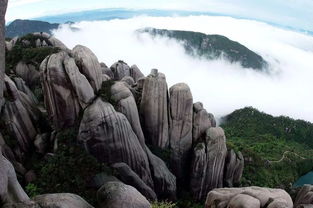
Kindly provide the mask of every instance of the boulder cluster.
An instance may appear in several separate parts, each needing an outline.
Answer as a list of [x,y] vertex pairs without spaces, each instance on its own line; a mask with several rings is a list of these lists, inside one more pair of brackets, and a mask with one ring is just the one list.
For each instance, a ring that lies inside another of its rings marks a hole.
[[[92,206],[79,196],[72,194],[53,194],[39,195],[30,199],[19,184],[16,173],[23,177],[27,183],[35,180],[36,174],[26,166],[31,152],[35,151],[45,157],[52,157],[59,147],[58,136],[62,130],[72,127],[77,128],[76,142],[100,162],[110,165],[118,177],[95,176],[96,185],[98,189],[97,196],[99,207],[126,208],[151,208],[150,201],[163,200],[175,200],[181,190],[190,192],[195,202],[207,199],[205,207],[235,207],[273,207],[292,207],[293,203],[289,195],[282,190],[278,190],[254,187],[242,188],[223,188],[239,185],[244,165],[244,159],[242,154],[226,147],[226,139],[223,129],[217,126],[213,115],[207,112],[200,102],[194,103],[190,88],[183,82],[168,88],[165,75],[154,68],[146,78],[136,65],[130,67],[123,61],[116,62],[109,68],[105,63],[100,63],[94,53],[85,46],[78,45],[71,50],[58,40],[45,33],[36,33],[31,36],[33,42],[23,41],[24,45],[38,48],[47,47],[57,47],[59,51],[48,55],[37,67],[31,63],[19,61],[9,75],[4,73],[5,64],[3,55],[5,51],[10,51],[20,39],[14,39],[5,44],[3,30],[6,1],[0,1],[1,16],[0,52],[0,107],[1,111],[0,156],[0,206],[7,208],[19,207],[40,208],[66,208],[91,208]],[[312,187],[304,187],[299,193],[296,200],[296,207],[309,207],[312,202]],[[44,105],[42,105],[28,85],[39,84],[42,91]],[[6,134],[13,138],[14,144],[7,144]]]

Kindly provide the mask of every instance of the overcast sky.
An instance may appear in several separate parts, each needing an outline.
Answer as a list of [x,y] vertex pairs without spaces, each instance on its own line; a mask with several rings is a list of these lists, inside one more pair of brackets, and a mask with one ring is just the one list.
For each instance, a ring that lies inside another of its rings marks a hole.
[[11,21],[15,19],[24,19],[50,15],[59,14],[76,11],[104,8],[130,8],[139,9],[143,8],[164,9],[190,10],[197,11],[203,11],[214,12],[229,15],[233,15],[262,20],[294,27],[297,28],[313,31],[313,0],[87,0],[9,0],[9,8],[7,14],[7,21]]

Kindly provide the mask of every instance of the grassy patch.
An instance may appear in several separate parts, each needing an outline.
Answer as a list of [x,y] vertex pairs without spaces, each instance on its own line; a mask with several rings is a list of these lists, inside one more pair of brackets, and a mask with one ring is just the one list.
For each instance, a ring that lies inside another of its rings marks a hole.
[[112,172],[110,168],[104,164],[97,162],[97,160],[82,149],[76,145],[76,128],[70,128],[58,134],[59,147],[53,156],[50,157],[36,165],[35,169],[38,177],[37,179],[29,189],[29,193],[35,192],[36,194],[51,193],[72,193],[77,194],[82,197],[90,203],[96,206],[96,194],[97,190],[88,186],[91,180],[96,174],[104,172],[110,175]]

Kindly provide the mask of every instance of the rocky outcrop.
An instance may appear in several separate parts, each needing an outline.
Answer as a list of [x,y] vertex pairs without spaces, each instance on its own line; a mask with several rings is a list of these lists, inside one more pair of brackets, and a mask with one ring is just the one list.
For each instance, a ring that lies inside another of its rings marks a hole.
[[17,143],[14,152],[21,157],[19,158],[22,159],[24,153],[28,153],[38,132],[36,126],[35,122],[39,120],[39,113],[33,105],[27,96],[27,95],[17,89],[13,81],[7,76],[5,78],[5,90],[6,100],[5,104],[3,108],[2,117],[6,128],[10,135]]
[[120,80],[126,76],[130,76],[130,67],[124,62],[120,60],[119,61],[113,64],[110,68],[113,73],[113,79],[116,80]]
[[150,165],[150,168],[154,183],[154,190],[157,194],[159,199],[163,199],[176,200],[176,177],[171,173],[166,165],[163,160],[162,160],[156,156],[146,147],[146,150],[148,157]]
[[130,186],[124,184],[120,182],[109,182],[105,184],[98,190],[97,197],[99,205],[99,208],[151,208],[149,201],[134,188]]
[[138,65],[132,65],[129,71],[130,71],[130,75],[134,80],[136,82],[141,78],[145,77],[144,76],[144,75],[137,66]]
[[149,162],[146,154],[125,115],[115,111],[112,105],[98,98],[93,104],[86,108],[80,125],[78,139],[85,147],[87,151],[96,157],[100,161],[110,164],[122,162],[126,163],[147,185],[153,188],[153,184],[151,174],[149,168]]
[[[66,51],[68,49],[61,41],[47,33],[41,32],[36,32],[32,34],[37,37],[39,38],[36,41],[36,43],[37,47],[41,47],[50,46],[59,48]],[[43,38],[47,40],[48,41],[42,40],[40,40]]]
[[313,185],[306,185],[301,188],[296,197],[294,204],[294,208],[312,208],[313,206]]
[[122,182],[135,188],[148,199],[151,201],[156,201],[157,199],[157,197],[154,191],[142,181],[138,175],[132,171],[128,165],[124,163],[116,163],[111,166],[116,172],[117,174],[117,176]]
[[168,99],[168,93],[166,80],[164,74],[160,73],[155,69],[146,77],[144,81],[140,105],[140,112],[141,122],[145,137],[147,143],[156,147],[167,148],[169,144],[169,124]]
[[44,93],[45,103],[48,113],[51,118],[56,129],[72,126],[74,124],[78,117],[80,110],[84,108],[91,102],[95,95],[91,86],[86,78],[80,71],[76,65],[74,59],[69,56],[67,52],[59,52],[48,57],[43,61],[40,67],[41,69],[41,77]]
[[41,207],[44,208],[93,208],[92,206],[79,196],[74,194],[65,193],[62,193],[58,194],[50,194],[40,195],[33,198],[32,200]]
[[102,76],[102,72],[100,64],[97,58],[93,52],[88,48],[84,46],[78,45],[73,48],[72,53],[75,59],[77,65],[80,69],[81,73],[84,74],[87,79],[94,90],[97,91],[101,88],[102,80],[103,82]]
[[234,208],[261,208],[265,207],[270,208],[293,208],[293,203],[291,197],[283,190],[279,189],[275,189],[255,187],[246,187],[244,188],[225,188],[215,189],[207,194],[207,198],[205,204],[205,208],[214,208],[216,207],[221,208],[225,208],[229,207]]
[[27,195],[22,188],[17,180],[16,174],[13,166],[2,154],[2,149],[0,146],[0,204],[2,205],[18,203],[29,203],[30,201],[29,197]]
[[68,80],[68,78],[64,68],[65,67],[64,63],[65,59],[69,59],[69,55],[65,52],[61,52],[57,54],[53,54],[45,59],[40,66],[41,70],[41,81],[43,86],[45,105],[47,109],[49,116],[53,122],[55,128],[58,129],[64,128],[70,126],[72,126],[75,122],[81,109],[81,108],[74,92],[71,84]]
[[102,62],[100,63],[102,74],[106,75],[112,79],[114,79],[114,75],[110,68],[108,68],[106,64]]
[[169,104],[170,108],[170,128],[169,135],[170,139],[171,161],[171,168],[178,179],[184,180],[188,180],[188,171],[190,163],[190,151],[192,147],[192,131],[193,109],[193,99],[189,86],[183,83],[180,83],[175,85],[170,88],[170,99]]
[[191,168],[191,180],[190,185],[191,189],[194,199],[199,200],[204,199],[207,193],[215,188],[221,188],[223,185],[223,174],[226,154],[227,154],[226,144],[226,140],[223,129],[219,127],[211,127],[206,132],[206,139],[205,143],[200,143],[195,146],[193,156]]
[[137,137],[143,149],[145,146],[145,140],[143,132],[140,124],[140,120],[136,103],[132,93],[131,92],[124,82],[115,82],[115,83],[111,88],[111,98],[115,103],[116,101],[116,105],[115,107],[118,112],[120,112],[125,115],[131,125],[131,126]]
[[18,90],[26,94],[32,102],[32,103],[37,104],[39,103],[37,99],[33,93],[26,84],[23,79],[18,77],[14,77],[13,80]]
[[3,95],[4,82],[5,70],[5,29],[5,17],[7,6],[8,0],[2,0],[0,3],[0,111],[4,102]]
[[40,73],[36,68],[35,66],[31,64],[27,64],[22,61],[20,61],[16,66],[14,71],[16,75],[20,77],[25,81],[28,86],[31,86],[39,83],[40,81]]
[[234,150],[229,150],[227,153],[226,159],[225,161],[224,180],[224,187],[233,187],[236,183],[237,185],[240,183],[240,179],[241,179],[244,167],[244,160],[243,156],[241,152],[236,153]]
[[205,131],[211,127],[216,127],[216,122],[213,115],[209,113],[203,108],[203,104],[199,102],[198,102],[193,105],[193,141],[196,145],[196,143],[204,140],[205,138]]
[[79,196],[74,194],[66,193],[61,193],[57,194],[48,194],[35,196],[32,200],[32,201],[22,203],[18,203],[8,204],[4,205],[3,208],[93,208],[93,206],[92,206]]

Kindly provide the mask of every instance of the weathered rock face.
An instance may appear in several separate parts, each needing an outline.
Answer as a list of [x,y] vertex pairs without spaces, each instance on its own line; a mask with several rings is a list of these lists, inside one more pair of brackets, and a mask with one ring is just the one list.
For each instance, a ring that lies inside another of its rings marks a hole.
[[294,207],[297,208],[309,208],[313,207],[313,185],[306,185],[302,187],[298,193],[296,198],[295,200]]
[[18,181],[17,180],[16,174],[14,168],[10,162],[3,156],[2,155],[2,151],[0,146],[0,203],[1,205],[18,203],[26,202],[24,203],[30,202],[29,198],[21,187]]
[[33,86],[31,85],[38,84],[40,81],[40,72],[36,70],[36,68],[35,66],[31,64],[27,64],[21,61],[22,62],[19,62],[15,68],[15,73],[25,81],[28,86]]
[[104,102],[99,98],[86,109],[83,116],[79,130],[78,140],[83,143],[88,152],[95,156],[99,160],[110,164],[122,162],[126,163],[135,172],[136,172],[147,185],[153,188],[153,184],[149,167],[149,162],[147,156],[138,139],[127,119],[123,114],[116,112],[111,104]]
[[21,203],[7,204],[2,207],[5,208],[94,208],[79,196],[74,194],[65,193],[61,193],[59,194],[51,194],[39,195],[33,198],[32,201],[25,203]]
[[8,131],[12,137],[17,141],[17,145],[14,151],[19,153],[17,154],[21,156],[21,160],[23,156],[22,154],[29,152],[31,146],[37,134],[37,130],[34,122],[38,121],[38,111],[37,113],[31,102],[25,94],[17,90],[16,86],[12,80],[7,76],[5,76],[5,95],[7,96],[5,104],[3,108],[3,120]]
[[40,205],[40,207],[45,208],[94,208],[83,199],[80,196],[72,194],[66,193],[62,193],[60,194],[49,194],[41,195],[37,196],[32,199],[36,204]]
[[36,43],[37,45],[37,47],[41,47],[50,46],[59,48],[66,51],[67,50],[69,49],[59,40],[47,33],[37,32],[32,34],[36,36],[39,38],[41,37],[44,38],[48,39],[48,43],[45,41],[40,41],[40,39],[37,39]]
[[14,77],[13,80],[14,81],[16,86],[19,91],[21,91],[27,95],[32,102],[32,103],[37,104],[39,103],[37,99],[33,93],[26,84],[23,79],[18,77]]
[[163,148],[167,148],[169,144],[169,124],[168,101],[168,96],[167,85],[166,80],[164,74],[160,73],[155,69],[151,73],[144,81],[140,106],[140,112],[141,122],[145,137],[147,143],[157,147]]
[[205,131],[211,127],[216,127],[216,123],[213,115],[208,113],[203,107],[203,104],[199,102],[198,102],[193,105],[193,142],[196,143],[201,141],[205,139]]
[[227,187],[233,187],[235,183],[236,184],[239,184],[240,180],[241,179],[244,167],[244,160],[243,156],[241,152],[236,153],[234,150],[229,150],[227,153],[226,159],[225,161],[224,180],[224,186]]
[[95,95],[91,86],[85,76],[79,72],[79,70],[75,63],[74,59],[69,56],[66,52],[61,52],[56,54],[53,54],[45,59],[40,66],[41,70],[41,79],[45,96],[45,103],[48,112],[53,121],[55,127],[58,129],[70,126],[74,124],[81,109],[85,108],[89,102],[91,102]]
[[128,165],[124,163],[116,163],[111,166],[117,173],[118,177],[122,182],[135,188],[143,195],[148,199],[151,201],[156,201],[157,199],[157,197],[154,191],[148,186],[144,183],[136,173],[132,171]]
[[5,17],[7,6],[8,0],[2,0],[0,3],[0,111],[4,102],[3,95],[4,81],[5,63]]
[[260,208],[264,207],[273,208],[293,208],[293,203],[291,197],[284,190],[278,189],[274,189],[255,187],[246,187],[244,188],[225,188],[215,189],[208,193],[205,205],[205,208],[225,208],[229,207],[234,208]]
[[120,80],[126,76],[130,76],[130,67],[124,62],[120,60],[119,61],[113,64],[110,68],[113,73],[114,77],[113,79],[116,80]]
[[73,125],[77,119],[80,109],[81,109],[78,101],[72,89],[72,86],[70,82],[68,82],[68,78],[64,68],[64,59],[69,58],[67,52],[61,52],[57,54],[53,54],[45,59],[40,66],[41,70],[41,80],[43,85],[45,105],[47,109],[48,113],[51,118],[56,129],[58,129]]
[[146,147],[146,150],[148,157],[150,165],[150,168],[154,183],[154,190],[157,194],[159,199],[163,199],[176,200],[176,178],[169,170],[164,161],[157,157]]
[[98,190],[97,197],[99,205],[100,205],[99,208],[151,208],[150,202],[134,188],[130,186],[124,184],[120,182],[109,182],[105,184]]
[[112,70],[108,68],[106,64],[101,62],[100,64],[102,72],[102,74],[104,74],[111,78],[112,80],[114,77],[114,75],[112,71],[110,71]]
[[115,101],[118,104],[115,106],[117,111],[120,112],[125,115],[131,125],[133,130],[138,138],[142,147],[144,148],[145,146],[145,140],[143,132],[141,126],[138,111],[135,100],[132,93],[131,92],[127,86],[122,82],[116,82],[111,88],[111,99]]
[[184,180],[184,182],[186,178],[188,181],[188,171],[190,163],[191,152],[190,151],[192,147],[192,131],[193,109],[193,99],[189,86],[183,83],[173,85],[170,89],[170,127],[169,135],[170,139],[171,161],[171,168],[178,179]]
[[78,45],[73,48],[72,53],[75,59],[76,63],[80,69],[81,73],[84,74],[94,90],[97,91],[101,88],[102,81],[102,73],[100,63],[99,63],[97,58],[93,52],[88,48],[84,46]]
[[211,127],[206,132],[206,142],[197,144],[194,149],[194,153],[192,161],[191,170],[191,180],[190,184],[191,188],[191,192],[196,200],[201,200],[205,198],[206,194],[210,191],[215,188],[219,188],[223,186],[223,174],[226,154],[227,154],[226,144],[226,140],[224,132],[222,128],[218,127]]
[[130,69],[130,75],[134,80],[136,82],[141,78],[145,77],[144,76],[144,75],[136,65],[132,65]]

